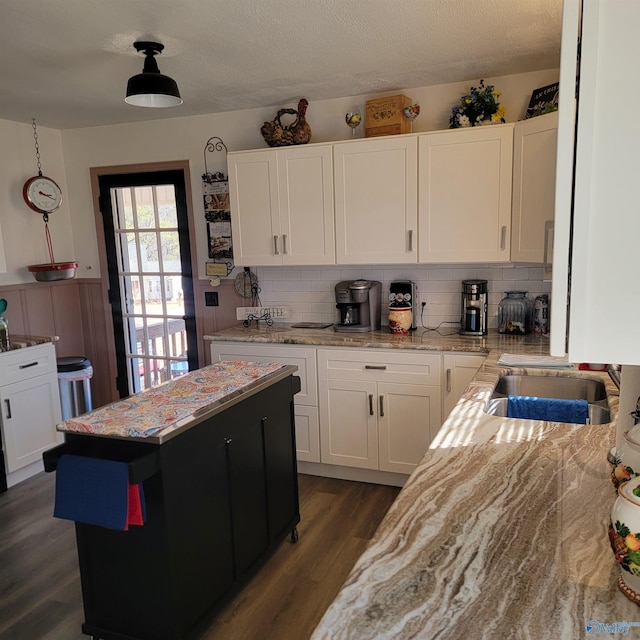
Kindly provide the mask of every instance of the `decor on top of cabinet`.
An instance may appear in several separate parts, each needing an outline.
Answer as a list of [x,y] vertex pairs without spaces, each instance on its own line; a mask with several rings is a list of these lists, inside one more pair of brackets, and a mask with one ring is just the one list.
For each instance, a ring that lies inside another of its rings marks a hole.
[[[305,144],[309,142],[311,138],[311,129],[306,120],[306,112],[309,102],[303,97],[298,104],[298,109],[285,108],[278,111],[274,120],[266,122],[262,125],[261,130],[262,136],[270,147],[286,146],[293,145]],[[291,124],[283,125],[280,118],[284,115],[293,115],[297,116]]]
[[501,300],[498,306],[498,325],[499,333],[505,334],[520,335],[531,333],[533,322],[533,301],[526,297],[528,292],[522,291],[506,291],[506,297]]
[[505,108],[500,105],[498,99],[501,93],[495,89],[494,85],[485,85],[481,78],[478,87],[470,87],[470,92],[462,96],[457,104],[452,108],[449,120],[450,128],[457,128],[504,123]]
[[536,89],[532,92],[531,98],[525,116],[526,119],[554,112],[558,110],[559,89],[559,83],[558,82]]
[[355,139],[356,135],[356,129],[361,123],[362,116],[358,107],[353,107],[345,116],[345,120],[347,125],[351,128],[352,138]]
[[412,99],[402,94],[371,100],[366,101],[365,124],[365,137],[371,137],[410,133],[410,122],[404,115],[404,109],[411,106],[413,103]]
[[45,226],[45,233],[50,262],[36,265],[32,265],[27,268],[34,276],[37,281],[52,281],[70,279],[75,276],[78,263],[74,261],[56,263],[54,257],[52,243],[48,224],[49,214],[54,212],[62,205],[62,191],[56,182],[50,178],[43,176],[41,164],[36,119],[32,117],[32,123],[34,142],[38,171],[38,175],[28,179],[23,186],[23,197],[27,205],[34,211],[42,215]]
[[226,160],[227,148],[221,138],[214,136],[207,141],[204,151],[204,160],[205,172],[202,176],[202,182],[204,206],[204,216],[207,223],[208,247],[208,258],[214,262],[206,264],[206,276],[228,276],[234,267],[228,176],[222,172],[210,172],[207,163],[207,152],[211,153],[216,152],[224,153],[223,163],[226,167]]
[[413,121],[420,113],[420,105],[418,101],[413,104],[408,106],[403,109],[403,116],[409,120],[410,128],[410,133],[414,132],[413,131]]

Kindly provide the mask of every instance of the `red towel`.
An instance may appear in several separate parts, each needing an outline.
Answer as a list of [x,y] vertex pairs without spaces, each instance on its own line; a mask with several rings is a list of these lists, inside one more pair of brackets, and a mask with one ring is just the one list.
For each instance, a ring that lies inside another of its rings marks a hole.
[[129,525],[143,526],[144,522],[141,495],[141,490],[140,485],[129,484],[128,489],[128,504],[127,521],[125,530],[128,530]]

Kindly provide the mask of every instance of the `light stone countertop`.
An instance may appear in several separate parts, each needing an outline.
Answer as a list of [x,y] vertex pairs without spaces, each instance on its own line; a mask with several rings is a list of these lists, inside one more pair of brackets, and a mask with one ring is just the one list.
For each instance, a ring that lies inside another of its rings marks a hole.
[[204,336],[204,340],[267,344],[289,344],[324,347],[401,349],[488,354],[495,349],[501,352],[539,354],[544,355],[549,353],[549,337],[536,335],[518,336],[502,335],[492,329],[486,337],[462,336],[452,330],[443,329],[441,333],[423,329],[419,329],[406,336],[392,334],[387,328],[365,333],[346,333],[334,331],[332,327],[324,329],[297,329],[286,323],[274,323],[272,327],[261,324],[246,328],[240,325],[229,328],[216,333]]
[[[314,633],[311,640],[361,640],[549,638],[573,639],[594,637],[599,625],[640,621],[640,610],[617,589],[618,569],[608,542],[609,515],[615,496],[606,455],[614,443],[619,394],[606,373],[579,371],[518,369],[518,373],[600,378],[606,385],[613,423],[606,425],[574,425],[489,416],[482,411],[499,376],[512,371],[497,364],[501,353],[548,354],[548,339],[540,336],[512,337],[491,333],[484,339],[421,333],[402,338],[383,331],[356,336],[325,330],[296,330],[276,325],[271,330],[239,327],[209,336],[212,340],[352,347],[356,346],[484,353],[489,355],[416,468]],[[627,637],[639,637],[638,630],[632,628]]]

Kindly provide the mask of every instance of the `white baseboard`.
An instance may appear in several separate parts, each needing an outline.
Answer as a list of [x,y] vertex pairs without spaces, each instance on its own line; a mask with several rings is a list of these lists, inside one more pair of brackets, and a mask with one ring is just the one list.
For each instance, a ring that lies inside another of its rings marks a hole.
[[324,477],[392,486],[401,487],[405,484],[409,476],[403,474],[366,469],[327,464],[298,461],[297,466],[299,473]]

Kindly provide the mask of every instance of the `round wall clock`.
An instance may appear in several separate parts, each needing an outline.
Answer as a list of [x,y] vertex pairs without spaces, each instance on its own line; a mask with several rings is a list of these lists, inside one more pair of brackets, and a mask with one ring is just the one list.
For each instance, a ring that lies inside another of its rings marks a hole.
[[31,178],[26,181],[23,187],[23,197],[27,205],[33,210],[42,214],[47,214],[55,211],[61,206],[62,200],[62,193],[60,188],[54,180],[45,176],[39,175]]

